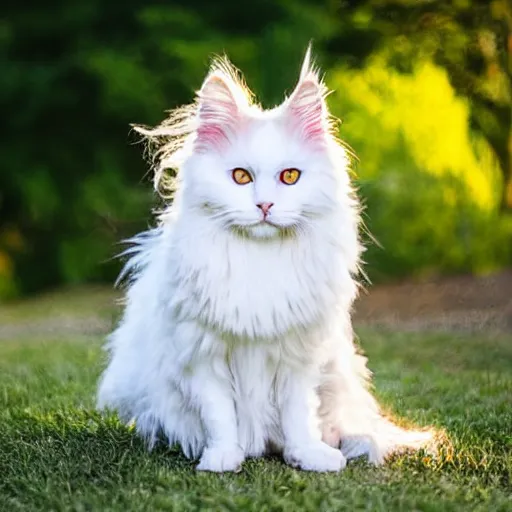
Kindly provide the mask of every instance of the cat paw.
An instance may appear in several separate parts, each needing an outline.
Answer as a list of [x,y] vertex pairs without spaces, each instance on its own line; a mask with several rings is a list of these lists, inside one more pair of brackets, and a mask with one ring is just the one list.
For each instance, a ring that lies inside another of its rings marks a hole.
[[341,449],[343,453],[347,459],[351,459],[369,455],[372,448],[372,445],[370,439],[364,436],[357,436],[348,436],[343,438],[341,442]]
[[318,442],[303,446],[296,446],[284,449],[284,458],[286,463],[293,467],[308,471],[323,472],[338,472],[345,468],[346,464],[346,460],[340,450],[333,448],[322,442]]
[[367,456],[369,462],[373,464],[378,465],[384,461],[385,451],[380,448],[372,438],[365,436],[352,435],[342,438],[341,445],[341,451],[348,461],[349,460]]
[[199,471],[222,472],[239,472],[241,469],[241,465],[244,460],[244,452],[239,446],[214,446],[205,448],[202,455],[199,463],[196,469]]

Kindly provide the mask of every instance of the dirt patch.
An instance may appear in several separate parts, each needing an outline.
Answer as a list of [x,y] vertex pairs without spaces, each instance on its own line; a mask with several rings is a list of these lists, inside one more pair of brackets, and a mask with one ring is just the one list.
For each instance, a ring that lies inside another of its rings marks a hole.
[[454,330],[512,332],[512,269],[489,276],[478,277],[472,276],[457,276],[433,280],[428,282],[408,282],[372,287],[367,293],[363,292],[356,303],[354,319],[356,323],[368,325],[383,326],[403,330]]
[[[512,269],[487,277],[463,276],[450,277],[424,282],[408,282],[371,287],[367,292],[362,292],[355,305],[354,322],[360,326],[372,326],[404,331],[450,331],[512,333]],[[103,336],[112,330],[120,311],[116,301],[119,297],[109,288],[89,288],[56,292],[3,308],[0,312],[0,340],[26,339],[72,339],[93,336]]]

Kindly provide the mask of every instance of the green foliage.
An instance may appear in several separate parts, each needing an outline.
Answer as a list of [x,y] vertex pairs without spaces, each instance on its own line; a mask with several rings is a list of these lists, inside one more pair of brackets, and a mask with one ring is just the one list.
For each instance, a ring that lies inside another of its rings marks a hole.
[[[312,38],[331,83],[340,89],[330,105],[347,123],[342,135],[355,147],[361,159],[361,185],[375,235],[384,243],[386,251],[370,250],[374,278],[428,270],[451,271],[491,269],[511,262],[508,222],[494,212],[495,197],[503,196],[503,180],[498,177],[490,148],[504,177],[503,127],[510,109],[509,76],[503,62],[503,25],[495,19],[508,6],[500,0],[493,0],[491,10],[480,2],[427,2],[391,1],[319,2],[311,0],[265,0],[254,3],[197,0],[161,3],[136,0],[115,4],[93,0],[64,3],[31,1],[6,7],[0,26],[0,53],[3,65],[0,77],[0,97],[5,128],[1,141],[2,163],[0,170],[0,298],[11,297],[61,283],[113,280],[119,266],[111,258],[119,249],[119,240],[149,226],[151,206],[157,201],[146,178],[147,167],[129,129],[129,123],[155,124],[163,118],[165,110],[190,101],[200,84],[211,55],[226,52],[242,70],[265,107],[274,105],[293,87],[306,43]],[[432,63],[448,70],[437,91],[421,85],[417,61],[434,75],[441,72]],[[436,23],[433,40],[418,20],[433,10],[450,23]],[[428,227],[432,219],[416,206],[428,200],[433,202],[425,207],[437,212],[449,203],[446,221],[435,220],[437,228]],[[441,191],[430,199],[411,184],[428,179]],[[450,108],[450,115],[436,114],[445,131],[434,125],[428,100],[438,99],[438,109]],[[416,212],[410,227],[402,229],[395,219],[402,211]],[[397,180],[412,193],[390,195],[388,187]],[[361,87],[373,72],[373,83],[355,98],[354,78]],[[466,55],[478,55],[487,47],[485,66],[478,66]],[[374,59],[387,49],[387,61],[377,70]],[[408,109],[421,99],[424,109],[408,117]],[[382,109],[383,95],[391,95],[394,107]],[[470,44],[471,52],[466,52],[466,42],[487,41],[487,46]],[[485,78],[495,68],[499,81]],[[469,98],[469,103],[455,99],[455,92]],[[417,232],[413,237],[403,237],[404,230]],[[416,30],[406,31],[409,17]],[[461,246],[473,252],[462,257]],[[393,20],[386,18],[386,9],[393,13]]]
[[96,340],[75,340],[64,342],[4,341],[0,346],[0,503],[1,510],[291,510],[423,510],[428,511],[509,510],[512,451],[510,440],[512,372],[508,362],[512,357],[510,339],[411,334],[386,334],[369,331],[359,333],[376,371],[376,384],[381,400],[396,412],[422,424],[433,424],[446,430],[448,436],[438,457],[421,454],[397,457],[382,468],[370,467],[362,461],[353,462],[339,475],[311,474],[286,467],[279,458],[245,461],[241,474],[196,474],[193,462],[186,460],[176,448],[159,447],[149,454],[131,428],[124,427],[114,416],[102,417],[93,410],[95,387],[104,359]]
[[469,131],[469,104],[455,95],[444,71],[429,61],[418,61],[409,73],[397,72],[388,62],[395,54],[387,50],[375,55],[364,68],[357,70],[341,69],[332,73],[331,86],[337,91],[332,99],[333,108],[344,120],[341,131],[343,136],[354,149],[359,158],[356,168],[360,192],[366,203],[365,221],[368,229],[381,245],[370,242],[366,258],[370,275],[376,280],[385,278],[437,272],[488,272],[505,265],[512,260],[512,219],[499,215],[502,181],[498,164],[485,140]]
[[[359,58],[371,57],[377,46],[389,48],[394,52],[393,66],[403,71],[410,70],[418,60],[429,59],[446,70],[452,86],[456,93],[470,100],[471,125],[473,130],[483,136],[492,149],[498,163],[505,185],[501,189],[500,205],[502,209],[512,209],[512,62],[511,58],[512,22],[512,4],[507,0],[363,0],[346,3],[347,8],[345,25],[351,26],[348,31],[357,33],[371,44],[360,44]],[[341,52],[346,39],[346,35],[334,39],[334,48]]]
[[[241,3],[177,2],[165,5],[134,0],[117,5],[94,1],[69,4],[46,2],[9,7],[0,29],[0,52],[5,61],[1,76],[3,111],[9,127],[1,142],[3,159],[0,178],[0,299],[63,282],[78,282],[113,279],[118,267],[110,259],[119,249],[117,241],[149,226],[151,206],[154,202],[140,148],[130,144],[137,140],[128,135],[130,122],[153,124],[163,119],[164,110],[191,101],[194,89],[199,87],[211,54],[227,52],[235,62],[247,69],[249,77],[260,89],[264,99],[271,100],[279,76],[282,87],[289,87],[310,35],[304,29],[310,22],[310,10],[321,23],[323,11],[287,2],[262,1],[252,7]],[[3,242],[13,234],[21,241],[16,246]],[[271,87],[264,80],[274,76]],[[271,48],[274,60],[266,57]]]

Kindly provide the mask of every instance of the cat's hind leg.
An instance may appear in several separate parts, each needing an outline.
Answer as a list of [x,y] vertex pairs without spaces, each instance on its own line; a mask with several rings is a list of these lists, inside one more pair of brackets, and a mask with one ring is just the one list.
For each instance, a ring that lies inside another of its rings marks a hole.
[[370,463],[377,464],[383,463],[386,457],[392,453],[431,447],[435,437],[431,431],[401,428],[382,415],[378,404],[368,388],[369,372],[366,368],[366,358],[354,352],[349,365],[346,361],[333,361],[328,368],[329,377],[319,389],[319,393],[321,405],[319,411],[321,421],[323,441],[332,446],[341,447],[341,451],[348,460],[366,455]]

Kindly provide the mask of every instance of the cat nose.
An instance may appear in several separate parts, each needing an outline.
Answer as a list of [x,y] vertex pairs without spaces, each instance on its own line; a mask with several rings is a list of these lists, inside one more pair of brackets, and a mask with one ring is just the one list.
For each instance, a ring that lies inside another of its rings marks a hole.
[[274,204],[275,203],[267,202],[261,202],[263,203],[258,203],[256,206],[261,209],[265,217],[266,216],[267,216],[269,211]]

